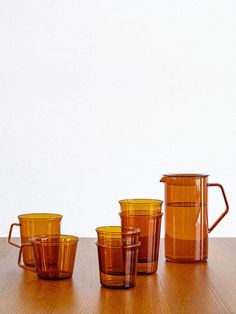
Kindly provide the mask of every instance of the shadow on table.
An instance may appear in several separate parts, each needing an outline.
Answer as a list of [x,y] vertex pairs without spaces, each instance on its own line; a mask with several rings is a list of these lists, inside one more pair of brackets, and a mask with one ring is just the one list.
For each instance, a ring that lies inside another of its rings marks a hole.
[[150,275],[145,275],[137,276],[137,280],[135,288],[125,289],[110,289],[102,287],[100,289],[99,301],[98,306],[98,312],[105,313],[109,313],[109,309],[113,313],[153,313],[159,310],[161,306],[161,299],[160,295],[161,287],[158,274],[154,274]]
[[208,312],[215,308],[214,301],[211,290],[211,282],[209,278],[209,268],[207,263],[181,264],[166,262],[159,267],[157,274],[147,275],[142,275],[137,277],[136,287],[125,290],[115,290],[100,287],[98,310],[102,313],[109,313],[108,309],[112,309],[112,313],[185,313],[199,313],[201,306]]
[[[210,291],[211,283],[209,277],[209,270],[208,263],[179,263],[165,262],[162,272],[161,276],[163,284],[162,287],[162,294],[165,299],[165,302],[167,306],[167,310],[170,312],[193,313],[201,313],[203,308],[206,313],[212,311],[212,299]],[[170,302],[170,300],[174,300],[174,302]]]

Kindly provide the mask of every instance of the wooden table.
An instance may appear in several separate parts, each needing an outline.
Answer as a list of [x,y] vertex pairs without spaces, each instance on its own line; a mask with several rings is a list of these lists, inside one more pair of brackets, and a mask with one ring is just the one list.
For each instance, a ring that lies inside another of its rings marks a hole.
[[80,313],[84,314],[91,313],[170,313],[176,314],[181,313],[236,313],[236,238],[210,238],[209,257],[208,263],[196,264],[177,264],[165,262],[163,254],[163,240],[161,244],[159,267],[157,274],[146,276],[138,276],[136,287],[128,290],[113,290],[100,287],[95,239],[87,238],[81,238],[78,247],[76,263],[72,280],[50,281],[38,279],[37,275],[23,270],[17,266],[17,258],[18,252],[17,248],[8,245],[5,238],[0,238],[0,265],[1,269],[0,280],[0,313],[31,313]]

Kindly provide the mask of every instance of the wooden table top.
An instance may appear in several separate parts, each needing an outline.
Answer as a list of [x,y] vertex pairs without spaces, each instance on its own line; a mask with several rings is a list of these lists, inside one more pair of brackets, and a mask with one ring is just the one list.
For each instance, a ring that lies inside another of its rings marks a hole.
[[1,269],[0,280],[0,313],[80,313],[84,314],[95,313],[175,313],[236,313],[236,238],[211,238],[209,245],[209,258],[207,263],[193,264],[178,264],[165,262],[163,254],[163,239],[161,243],[159,266],[157,274],[138,276],[135,288],[124,290],[114,290],[100,287],[98,267],[97,254],[95,239],[87,238],[81,238],[79,242],[75,267],[72,279],[53,281],[38,279],[37,275],[19,268],[17,264],[18,249],[7,244],[6,238],[0,238],[0,265]]

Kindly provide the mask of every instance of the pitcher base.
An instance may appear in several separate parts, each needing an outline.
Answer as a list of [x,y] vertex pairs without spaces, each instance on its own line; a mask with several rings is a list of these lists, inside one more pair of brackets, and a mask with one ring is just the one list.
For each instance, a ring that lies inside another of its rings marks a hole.
[[207,257],[205,257],[201,259],[197,259],[183,258],[171,258],[166,256],[166,260],[167,262],[180,263],[202,263],[207,262]]

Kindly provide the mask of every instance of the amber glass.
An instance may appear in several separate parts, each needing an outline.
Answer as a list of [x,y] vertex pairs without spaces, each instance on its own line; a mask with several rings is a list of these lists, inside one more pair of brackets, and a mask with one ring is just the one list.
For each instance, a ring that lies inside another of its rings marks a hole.
[[[22,245],[20,251],[18,262],[19,266],[27,270],[32,270],[36,272],[39,278],[44,279],[63,279],[71,277],[73,273],[74,263],[76,254],[78,238],[79,237],[67,235],[44,235],[30,238],[30,243]],[[31,249],[33,252],[35,264],[35,269],[26,265],[21,265],[21,258],[22,252],[26,249]]]
[[[60,223],[63,216],[58,214],[44,213],[33,213],[31,214],[23,214],[18,216],[19,223],[13,223],[10,228],[8,240],[10,244],[20,248],[20,246],[11,241],[12,230],[14,226],[20,226],[21,244],[29,243],[29,239],[34,236],[46,234],[60,234]],[[34,265],[34,261],[31,248],[25,247],[23,254],[23,259],[25,264]]]
[[100,244],[108,246],[110,245],[114,245],[115,241],[121,245],[131,245],[138,244],[139,242],[140,229],[138,228],[130,227],[112,226],[103,226],[105,227],[100,227],[96,228],[97,234],[97,242]]
[[119,202],[121,210],[121,212],[125,212],[135,210],[135,211],[139,210],[144,211],[144,210],[149,211],[156,211],[160,213],[161,213],[162,205],[163,201],[156,199],[128,199],[124,200],[120,200]]
[[[202,262],[207,260],[208,256],[208,232],[212,231],[213,229],[228,211],[228,203],[222,186],[217,183],[212,184],[208,183],[208,175],[200,174],[166,174],[160,181],[165,183],[165,254],[167,261],[178,262]],[[208,228],[208,186],[218,186],[222,191],[226,206],[226,208],[224,212],[210,228]]]
[[[100,275],[100,281],[102,286],[109,288],[119,289],[122,288],[130,288],[135,286],[136,280],[137,271],[138,249],[140,245],[138,238],[140,231],[138,228],[123,228],[116,226],[106,226],[104,227],[99,227],[96,229],[98,236],[98,241],[96,242],[98,251],[98,256]],[[135,243],[131,244],[128,243]]]
[[120,215],[121,219],[121,223],[123,227],[128,227],[132,226],[140,228],[140,237],[139,239],[141,243],[139,250],[138,259],[138,268],[137,270],[139,274],[148,274],[156,272],[158,267],[159,246],[160,240],[161,221],[162,215],[161,210],[162,200],[140,199],[132,199],[130,200],[123,200],[119,201],[121,207],[121,211]]

